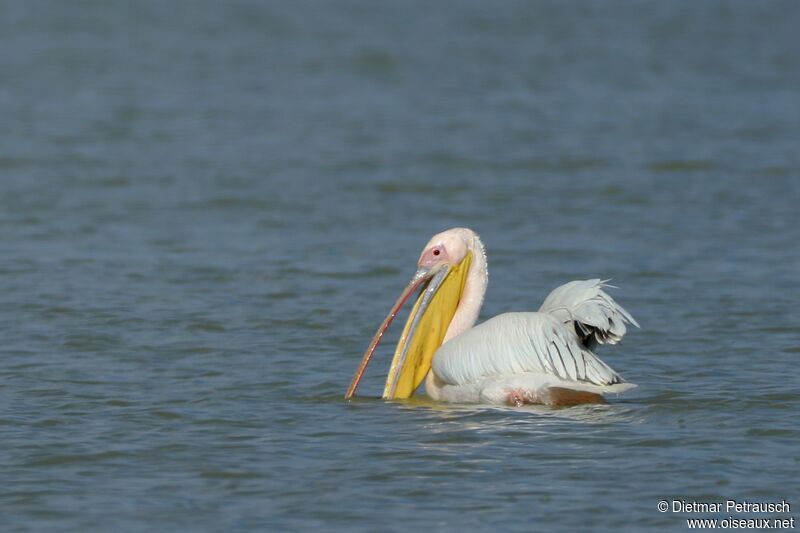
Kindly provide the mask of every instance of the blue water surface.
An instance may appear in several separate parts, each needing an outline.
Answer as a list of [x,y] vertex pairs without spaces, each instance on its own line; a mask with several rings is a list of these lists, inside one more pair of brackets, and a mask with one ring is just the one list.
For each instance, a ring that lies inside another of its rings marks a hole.
[[[658,501],[782,501],[800,510],[800,330],[797,307],[800,296],[800,59],[797,36],[800,8],[796,2],[377,2],[357,1],[29,2],[5,1],[0,18],[0,461],[0,520],[7,531],[590,531],[686,530],[685,518],[708,515],[657,511]],[[602,406],[515,409],[434,404],[422,396],[401,403],[378,400],[399,326],[390,332],[352,403],[341,397],[373,332],[412,273],[421,248],[432,234],[455,225],[475,228],[487,245],[491,281],[481,319],[510,310],[536,310],[550,289],[572,279],[613,278],[615,296],[643,326],[599,355],[638,388]]]

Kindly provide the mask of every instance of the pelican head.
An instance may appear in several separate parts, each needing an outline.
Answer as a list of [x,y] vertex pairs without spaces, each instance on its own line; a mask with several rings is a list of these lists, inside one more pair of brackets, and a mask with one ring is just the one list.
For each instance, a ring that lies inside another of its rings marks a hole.
[[[383,335],[402,306],[415,291],[421,288],[406,323],[396,348],[383,393],[383,399],[401,399],[411,397],[430,371],[434,354],[444,341],[465,289],[468,273],[473,262],[474,251],[479,240],[474,232],[466,228],[454,228],[433,236],[421,252],[417,265],[417,270],[393,306],[376,333],[365,353],[345,396],[346,400],[352,397],[371,358]],[[483,247],[478,243],[482,259]]]
[[428,242],[423,249],[417,264],[418,270],[426,270],[433,273],[439,268],[449,268],[460,264],[466,257],[472,244],[474,231],[464,228],[454,228],[435,235]]

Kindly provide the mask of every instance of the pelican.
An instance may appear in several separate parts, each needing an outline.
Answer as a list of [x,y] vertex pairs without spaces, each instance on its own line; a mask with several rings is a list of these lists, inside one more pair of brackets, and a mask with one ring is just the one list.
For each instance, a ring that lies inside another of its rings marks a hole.
[[435,401],[498,404],[520,407],[526,404],[565,406],[589,403],[605,403],[604,394],[621,392],[637,386],[626,381],[592,352],[598,344],[617,344],[626,333],[626,324],[640,325],[603,290],[610,286],[600,279],[572,281],[553,290],[537,312],[508,312],[476,325],[488,282],[487,260],[483,244],[475,232],[466,228],[454,228],[433,236],[423,250],[417,264],[418,269],[391,309],[368,346],[344,398],[352,398],[368,364],[384,334],[402,306],[417,289],[421,289],[397,345],[382,395],[384,399],[403,399],[411,397],[424,381],[426,394]]

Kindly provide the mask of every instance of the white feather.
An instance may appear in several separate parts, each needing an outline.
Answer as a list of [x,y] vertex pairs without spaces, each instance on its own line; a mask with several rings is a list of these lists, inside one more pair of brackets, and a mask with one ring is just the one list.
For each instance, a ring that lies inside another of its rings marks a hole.
[[553,290],[546,298],[539,311],[553,315],[565,324],[572,323],[577,335],[601,344],[616,344],[626,333],[626,322],[639,327],[639,325],[628,312],[613,300],[603,289],[611,286],[606,284],[607,280],[594,279],[569,282]]
[[433,360],[433,370],[437,377],[447,384],[460,385],[477,382],[488,377],[503,375],[530,373],[547,374],[564,380],[594,384],[600,386],[611,385],[623,382],[622,378],[590,351],[579,344],[577,336],[571,332],[553,315],[546,313],[531,313],[519,312],[499,315],[461,334],[442,345],[437,351]]
[[563,387],[597,393],[620,392],[636,386],[628,383],[590,350],[595,343],[615,344],[626,334],[626,322],[638,326],[633,317],[614,301],[603,289],[610,286],[603,281],[595,279],[567,283],[551,292],[538,312],[503,313],[445,342],[437,351],[433,359],[432,370],[442,385],[436,396],[448,401],[505,403],[509,390],[521,388],[534,394],[547,394],[548,387]]

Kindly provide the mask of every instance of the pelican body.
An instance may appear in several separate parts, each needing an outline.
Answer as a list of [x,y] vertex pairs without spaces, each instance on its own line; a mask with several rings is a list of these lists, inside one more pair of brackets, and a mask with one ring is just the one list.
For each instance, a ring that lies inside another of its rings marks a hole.
[[598,344],[615,344],[626,334],[626,324],[639,324],[604,291],[609,285],[599,279],[572,281],[553,290],[537,312],[514,312],[501,314],[476,326],[488,282],[487,260],[484,247],[476,232],[466,228],[454,228],[433,236],[423,250],[417,264],[418,269],[377,331],[365,353],[345,396],[347,400],[353,396],[364,372],[383,335],[404,303],[419,289],[419,293],[397,345],[383,392],[383,399],[410,398],[424,381],[426,394],[435,401],[500,404],[515,406],[527,404],[570,405],[585,403],[604,403],[604,394],[621,392],[636,386],[626,381],[592,352]]

